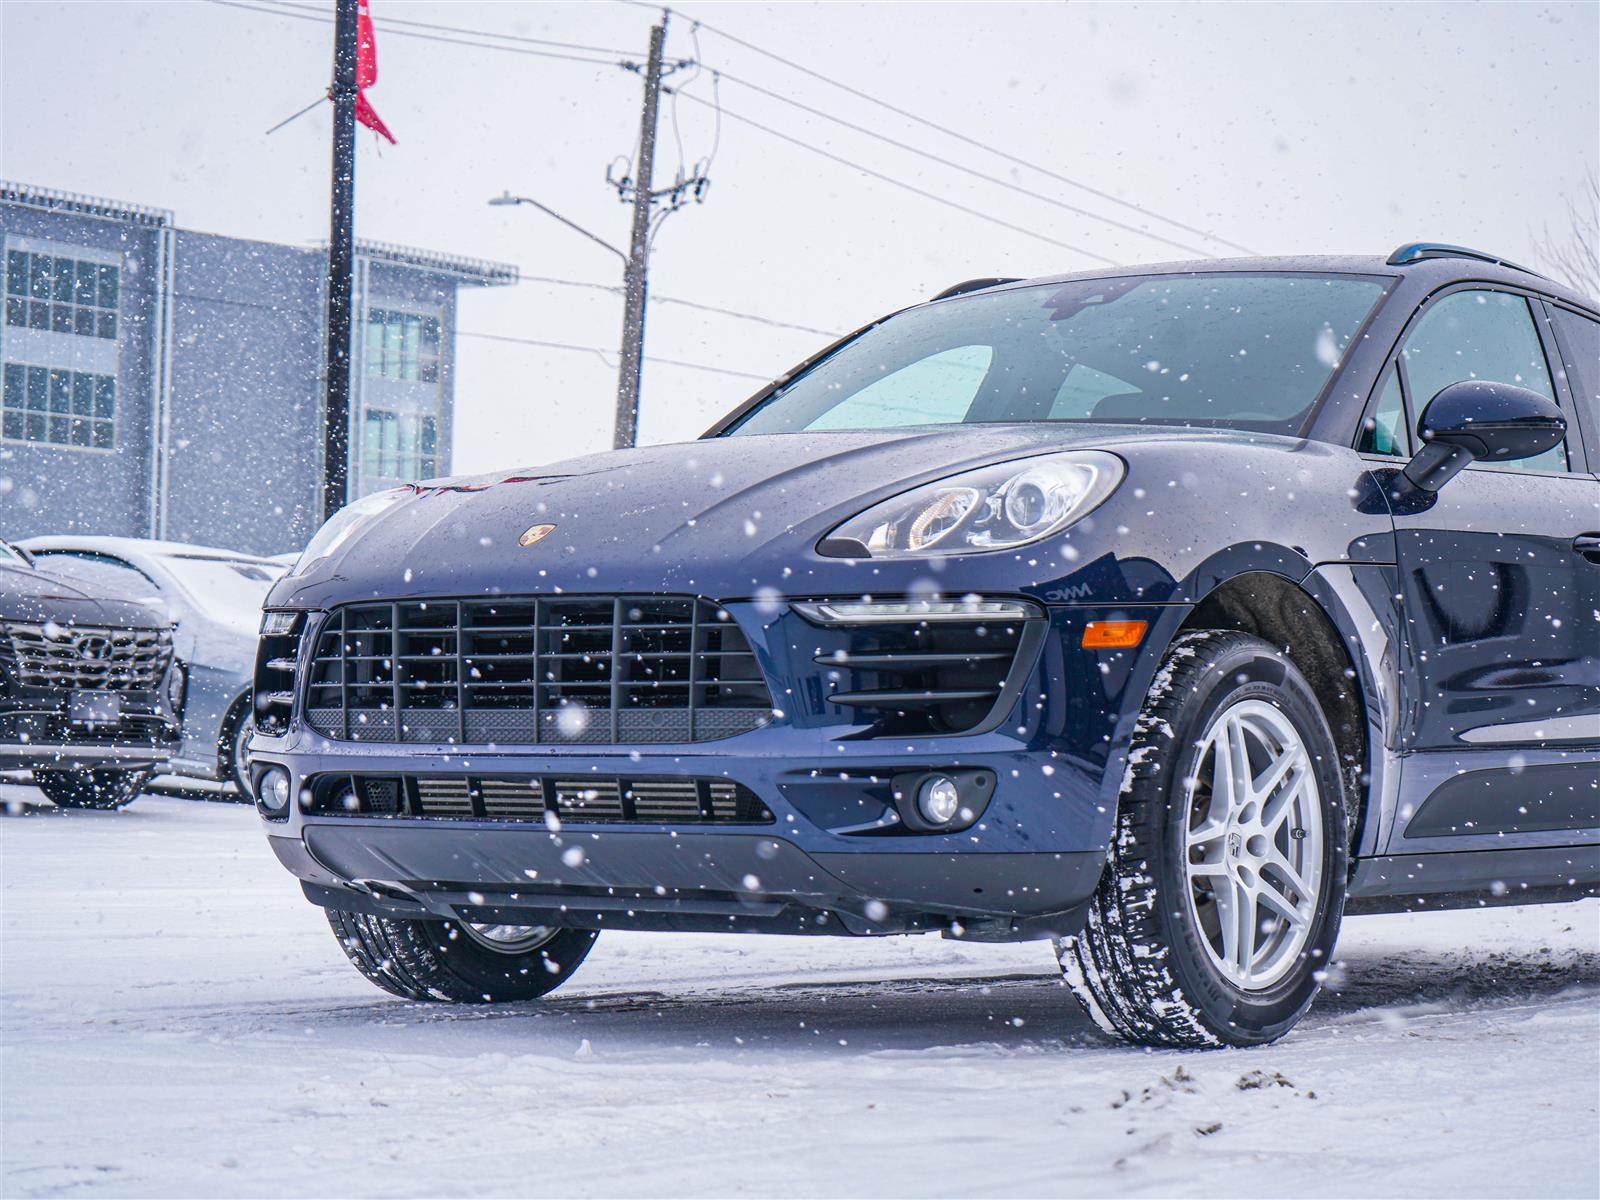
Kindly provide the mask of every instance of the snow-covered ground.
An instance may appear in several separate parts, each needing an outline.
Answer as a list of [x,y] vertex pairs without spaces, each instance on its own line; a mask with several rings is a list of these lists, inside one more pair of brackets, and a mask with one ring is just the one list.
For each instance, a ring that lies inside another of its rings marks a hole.
[[962,946],[932,938],[861,940],[607,934],[569,987],[540,1003],[493,1010],[412,1005],[385,997],[349,968],[322,919],[270,857],[251,811],[239,805],[148,795],[122,813],[54,812],[30,788],[0,786],[15,808],[0,824],[3,876],[0,1185],[6,1195],[1195,1195],[1595,1196],[1600,1193],[1600,903],[1349,920],[1336,982],[1285,1043],[1253,1051],[1150,1053],[1108,1044],[1077,1011],[1044,945]]

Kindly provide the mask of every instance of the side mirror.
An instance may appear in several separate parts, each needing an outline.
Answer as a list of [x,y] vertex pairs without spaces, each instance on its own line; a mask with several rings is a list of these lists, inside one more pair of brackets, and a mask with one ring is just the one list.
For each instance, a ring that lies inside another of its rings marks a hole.
[[1508,384],[1483,381],[1465,381],[1446,386],[1427,404],[1418,426],[1423,444],[1402,472],[1407,481],[1424,492],[1436,492],[1471,461],[1513,461],[1534,457],[1558,445],[1566,435],[1566,422],[1556,404],[1535,391]]

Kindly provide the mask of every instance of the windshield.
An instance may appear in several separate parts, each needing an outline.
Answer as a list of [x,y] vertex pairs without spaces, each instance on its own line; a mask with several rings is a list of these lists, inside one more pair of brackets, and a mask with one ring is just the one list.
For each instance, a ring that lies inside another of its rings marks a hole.
[[1383,281],[1362,276],[1239,272],[1206,275],[1142,276],[1041,285],[935,303],[907,311],[870,330],[781,388],[726,432],[748,434],[995,422],[1127,422],[1229,427],[1297,435],[1345,348],[1383,292]]
[[0,541],[0,562],[10,566],[25,567],[30,565],[25,558],[5,542]]
[[256,560],[174,555],[164,557],[164,563],[196,606],[214,620],[240,628],[253,636],[259,628],[261,608],[271,585],[285,570],[280,565]]

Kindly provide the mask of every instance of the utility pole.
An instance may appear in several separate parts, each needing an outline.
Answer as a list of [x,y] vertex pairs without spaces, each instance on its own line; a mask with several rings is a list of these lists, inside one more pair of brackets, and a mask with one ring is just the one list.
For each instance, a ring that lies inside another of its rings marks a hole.
[[710,182],[706,175],[709,159],[697,165],[691,175],[680,167],[672,184],[657,191],[652,186],[659,102],[663,76],[696,64],[691,60],[679,60],[667,66],[663,62],[667,17],[651,29],[647,61],[643,68],[631,61],[618,64],[645,77],[636,176],[616,177],[610,167],[606,172],[607,182],[633,210],[628,253],[538,200],[506,192],[487,201],[494,206],[530,205],[607,250],[624,262],[624,312],[613,441],[614,448],[632,447],[636,443],[644,343],[648,261],[654,233],[666,217],[691,201],[702,202]]
[[334,110],[331,175],[330,218],[326,289],[326,386],[324,416],[324,465],[321,504],[324,521],[347,502],[349,465],[349,412],[351,388],[352,280],[354,257],[353,220],[359,0],[337,0],[333,84],[331,90]]
[[643,348],[649,245],[653,197],[653,165],[662,71],[662,58],[666,19],[651,29],[648,56],[644,74],[644,100],[641,120],[637,174],[633,184],[632,229],[624,281],[625,308],[613,443],[614,448],[631,447],[636,443]]

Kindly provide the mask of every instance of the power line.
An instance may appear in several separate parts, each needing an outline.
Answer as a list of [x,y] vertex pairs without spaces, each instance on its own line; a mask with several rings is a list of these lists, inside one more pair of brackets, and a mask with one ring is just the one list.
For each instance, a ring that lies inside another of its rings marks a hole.
[[[1143,206],[1054,171],[1033,161],[1007,152],[807,67],[680,11],[667,9],[696,25],[737,45],[839,89],[849,94],[964,143],[1093,195],[1184,231],[1246,254],[1254,254],[1253,250],[1208,231],[1184,223]],[[639,0],[621,0],[633,6],[652,9],[662,7]]]
[[[824,329],[666,295],[654,294],[649,297],[651,303],[669,304],[773,327],[833,338],[842,336],[841,331]],[[538,275],[522,272],[519,267],[519,281],[600,291],[619,296],[623,292],[622,286]]]
[[[724,116],[750,126],[788,143],[906,191],[990,223],[1112,266],[1120,265],[1115,260],[1080,246],[1064,242],[1023,226],[1015,224],[869,168],[731,111],[723,107],[722,112]],[[710,108],[712,103],[686,92],[683,98]]]
[[1203,257],[1216,257],[1205,250],[1082,208],[1050,195],[1034,191],[867,128],[736,76],[726,71],[719,71],[721,78],[808,113],[957,171],[1025,196],[1121,230]]
[[[503,34],[485,30],[452,26],[390,16],[386,13],[382,19],[382,27],[386,30],[393,26],[409,27],[470,36],[490,36],[540,46],[633,58],[635,51],[547,39],[517,34]],[[318,13],[326,11],[324,6],[295,0],[255,0],[275,8],[294,9]]]
[[[862,165],[745,117],[733,113],[690,93],[677,93],[694,102],[711,108],[780,140],[868,176],[972,217],[1108,265],[1119,265],[1116,260],[1074,244],[1050,237],[1033,229],[1007,221]],[[618,65],[604,60],[582,58],[541,50],[525,49],[485,42],[470,42],[396,29],[396,35],[457,45],[470,46],[599,65]],[[280,8],[265,8],[235,0],[211,0],[212,3],[259,13],[315,21],[326,25],[330,22],[304,12]],[[521,36],[490,34],[486,36]]]
[[[616,353],[595,347],[454,328],[453,335],[557,349],[591,352],[605,360]],[[271,303],[195,292],[172,290],[165,294],[176,300],[269,311],[280,311],[282,306]],[[649,362],[767,382],[768,376],[668,358],[645,356]],[[719,313],[829,336],[839,336],[828,331],[790,325],[736,312],[665,297],[654,299]],[[524,276],[526,280],[616,293],[621,289],[610,285],[548,277]],[[153,298],[160,293],[155,286],[123,286],[122,292]]]
[[652,298],[658,302],[670,304],[782,329],[835,338],[842,336],[842,331],[828,330],[743,312],[674,297],[658,295]]
[[[548,50],[501,45],[495,43],[474,41],[400,29],[386,30],[394,36],[473,48],[498,50],[541,58],[612,67],[621,65],[621,60],[585,57]],[[307,21],[331,26],[332,20],[294,9],[260,6],[240,0],[209,0],[213,4],[271,16]]]
[[[527,345],[532,347],[591,353],[599,357],[609,367],[613,364],[608,360],[616,354],[599,347],[458,329],[455,335],[499,342]],[[764,382],[768,382],[771,377],[763,375],[668,358],[646,355],[643,360],[653,363]]]
[[[813,114],[883,141],[940,164],[998,185],[1013,191],[1141,236],[1194,253],[1206,254],[1193,247],[1163,236],[1069,204],[1056,198],[1035,192],[905,143],[777,94],[743,79],[729,75],[730,80]],[[783,140],[810,150],[856,170],[984,220],[1111,265],[1117,265],[1114,260],[1079,247],[1050,238],[1029,229],[1006,222],[987,214],[925,191],[839,157],[761,125],[748,118],[743,118],[728,114]],[[498,42],[467,41],[454,37],[440,37],[435,34],[415,32],[402,28],[392,30],[396,35],[441,42],[447,44],[483,48],[600,65],[627,65],[616,61],[585,58],[539,50],[525,49],[518,45],[505,45]],[[316,21],[327,24],[327,20],[301,10],[304,6],[288,3],[288,0],[257,0],[253,3],[245,3],[240,0],[212,0],[213,3],[255,12]],[[385,29],[395,25],[410,25],[519,43],[578,45],[574,43],[553,43],[546,39],[535,39],[524,35],[437,25],[400,19],[386,18],[384,22]],[[1128,202],[1053,173],[1026,160],[1014,159],[1043,173],[1150,216],[1225,245],[1235,245],[1201,230],[1197,230]],[[770,57],[778,57],[693,18],[688,18],[694,24]],[[715,109],[718,114],[718,136],[720,140],[720,104],[713,104],[679,89],[671,89],[675,97],[680,95]],[[797,69],[852,92],[856,90],[782,59],[778,59]],[[978,142],[935,125],[936,129],[950,134],[981,148],[991,149]],[[639,0],[623,0],[639,7],[654,9],[661,6],[646,4]],[[904,111],[860,93],[864,97],[898,112]],[[1004,157],[1013,158],[998,151],[991,151]],[[718,73],[714,72],[713,78],[714,84]],[[275,7],[261,7],[264,3]]]

